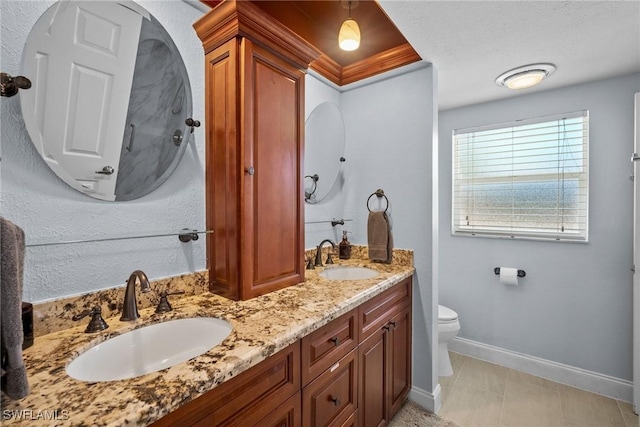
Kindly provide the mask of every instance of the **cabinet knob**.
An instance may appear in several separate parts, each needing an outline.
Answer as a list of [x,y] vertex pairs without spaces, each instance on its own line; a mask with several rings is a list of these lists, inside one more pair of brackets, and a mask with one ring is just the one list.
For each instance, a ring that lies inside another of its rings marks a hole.
[[332,341],[336,347],[339,345],[339,337],[334,337],[329,340]]
[[339,406],[340,404],[340,399],[336,397],[335,398],[331,396],[329,396],[329,400],[333,402],[335,406]]
[[251,167],[245,168],[245,172],[250,175],[254,175],[255,171],[254,167],[253,166],[249,166]]
[[385,325],[383,326],[383,330],[384,328],[387,332],[388,331],[392,328],[396,329],[395,328],[396,326],[396,322],[394,321],[390,321]]

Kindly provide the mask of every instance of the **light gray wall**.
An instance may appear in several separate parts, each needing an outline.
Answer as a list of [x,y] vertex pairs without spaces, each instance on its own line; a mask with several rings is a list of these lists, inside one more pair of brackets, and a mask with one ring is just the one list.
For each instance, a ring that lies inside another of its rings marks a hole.
[[[33,146],[24,126],[18,96],[0,101],[2,129],[1,205],[0,214],[25,229],[27,244],[32,243],[142,235],[176,232],[184,228],[204,229],[204,126],[198,129],[190,136],[185,155],[174,174],[158,189],[145,197],[129,202],[105,202],[93,199],[70,188],[48,168]],[[26,248],[24,300],[35,302],[122,285],[133,270],[142,269],[153,279],[205,269],[205,239],[183,245],[176,237],[157,238]],[[191,25],[201,16],[201,12],[181,1],[139,1],[141,5],[157,18],[173,38],[185,62],[193,93],[194,118],[202,120],[204,116],[204,73],[202,45]],[[3,73],[20,74],[22,50],[29,32],[36,20],[54,1],[2,1],[1,6],[1,60]]]
[[[633,95],[640,90],[640,74],[627,76],[440,112],[439,119],[440,214],[439,301],[458,312],[461,326],[460,337],[626,380],[632,379],[632,197],[632,165],[629,159],[633,149]],[[451,132],[455,129],[587,109],[590,115],[590,138],[589,243],[566,243],[462,237],[451,237]],[[510,266],[524,269],[527,274],[518,287],[502,286],[492,271],[496,266]]]
[[[434,118],[437,114],[435,100],[436,71],[431,66],[343,93],[341,102],[346,125],[346,149],[347,167],[345,171],[345,216],[353,219],[351,242],[358,244],[367,244],[366,226],[368,213],[366,202],[369,195],[377,189],[382,187],[390,202],[389,211],[393,227],[394,247],[414,249],[416,274],[414,278],[413,363],[414,386],[428,392],[433,391],[435,381],[431,351],[435,331],[432,307],[437,298],[432,294],[432,198],[431,183]],[[374,195],[370,207],[375,210],[377,203]]]

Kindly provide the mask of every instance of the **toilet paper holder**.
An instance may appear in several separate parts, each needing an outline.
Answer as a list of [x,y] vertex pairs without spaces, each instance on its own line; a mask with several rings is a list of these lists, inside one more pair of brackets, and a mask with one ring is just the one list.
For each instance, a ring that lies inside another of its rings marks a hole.
[[[517,276],[520,277],[524,277],[526,276],[526,272],[523,270],[518,269],[517,272]],[[494,274],[496,275],[500,275],[500,267],[495,267],[494,270]]]

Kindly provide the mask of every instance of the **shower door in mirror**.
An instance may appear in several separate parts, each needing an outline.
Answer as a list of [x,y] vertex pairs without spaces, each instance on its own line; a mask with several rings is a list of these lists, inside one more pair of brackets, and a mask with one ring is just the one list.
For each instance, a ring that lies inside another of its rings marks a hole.
[[33,42],[26,46],[25,58],[31,58],[34,69],[34,97],[23,97],[26,107],[35,115],[35,123],[40,123],[41,131],[29,133],[47,137],[47,145],[43,140],[34,141],[48,164],[58,173],[66,173],[86,190],[107,200],[114,200],[120,154],[120,144],[112,141],[122,141],[138,45],[130,41],[139,39],[143,16],[126,7],[105,2],[60,2],[52,10],[51,21],[39,21],[38,32],[35,28],[31,35]]

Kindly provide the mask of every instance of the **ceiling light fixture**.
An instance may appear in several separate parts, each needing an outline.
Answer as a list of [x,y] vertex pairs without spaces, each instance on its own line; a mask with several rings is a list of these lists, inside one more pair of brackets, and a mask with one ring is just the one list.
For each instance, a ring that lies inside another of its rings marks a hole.
[[532,64],[520,67],[507,71],[496,78],[495,83],[500,86],[515,90],[528,88],[537,85],[544,79],[552,74],[556,69],[555,65],[548,63],[539,63],[537,64]]
[[351,51],[358,49],[360,42],[361,36],[359,27],[356,21],[351,18],[351,8],[353,2],[353,7],[357,6],[357,1],[343,1],[343,6],[347,3],[349,11],[349,17],[343,22],[338,35],[339,42],[339,46],[342,50]]

